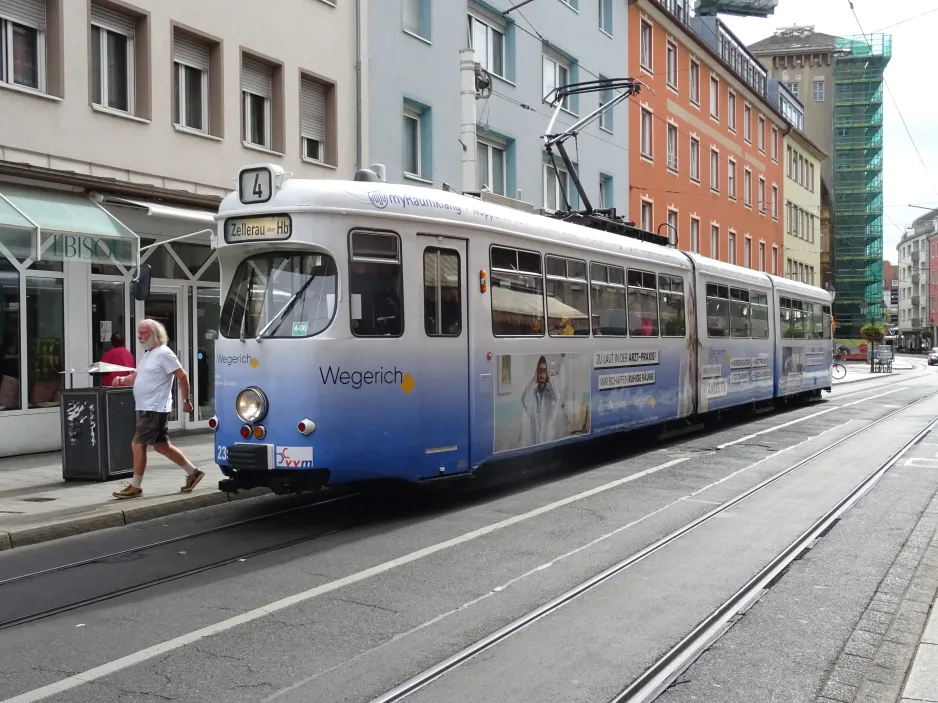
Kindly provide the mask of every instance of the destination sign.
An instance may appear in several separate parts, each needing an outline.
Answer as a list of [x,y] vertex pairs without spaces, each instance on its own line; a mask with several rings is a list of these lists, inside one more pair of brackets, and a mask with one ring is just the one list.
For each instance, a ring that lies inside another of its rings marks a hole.
[[256,241],[280,241],[289,239],[292,235],[292,221],[290,215],[274,215],[270,216],[243,218],[231,218],[225,222],[225,243],[240,243]]

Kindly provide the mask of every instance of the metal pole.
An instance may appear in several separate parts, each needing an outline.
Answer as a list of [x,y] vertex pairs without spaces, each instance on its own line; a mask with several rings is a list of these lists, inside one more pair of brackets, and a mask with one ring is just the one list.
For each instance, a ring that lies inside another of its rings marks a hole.
[[462,156],[462,192],[476,191],[477,175],[476,153],[477,149],[476,118],[476,106],[475,51],[471,49],[464,49],[460,51],[461,103],[462,122],[461,127],[461,141],[464,150]]

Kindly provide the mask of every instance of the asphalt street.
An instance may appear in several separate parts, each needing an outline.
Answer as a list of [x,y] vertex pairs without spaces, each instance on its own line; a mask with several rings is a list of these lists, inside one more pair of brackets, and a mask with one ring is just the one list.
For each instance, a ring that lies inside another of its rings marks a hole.
[[[873,421],[920,399],[926,399],[806,464],[619,574],[412,694],[410,701],[603,701],[611,699],[938,413],[938,370],[923,367],[915,372],[843,385],[820,401],[652,445],[627,435],[618,446],[598,445],[586,459],[544,459],[550,470],[429,496],[361,496],[275,499],[205,511],[0,553],[0,622],[185,573],[189,575],[0,631],[0,699],[62,701],[368,701],[767,479]],[[662,701],[812,701],[872,593],[938,488],[938,474],[924,465],[898,465],[658,700]],[[84,560],[94,562],[3,584],[8,579]]]

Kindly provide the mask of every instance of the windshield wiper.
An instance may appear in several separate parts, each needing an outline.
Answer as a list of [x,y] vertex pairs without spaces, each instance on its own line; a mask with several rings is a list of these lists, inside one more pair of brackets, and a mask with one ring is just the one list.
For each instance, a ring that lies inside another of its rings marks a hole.
[[[255,341],[260,343],[262,338],[268,330],[276,323],[281,324],[286,315],[290,312],[300,298],[311,284],[316,277],[313,273],[307,280],[287,302],[277,315],[257,334]],[[272,336],[279,328],[279,324],[271,332]]]

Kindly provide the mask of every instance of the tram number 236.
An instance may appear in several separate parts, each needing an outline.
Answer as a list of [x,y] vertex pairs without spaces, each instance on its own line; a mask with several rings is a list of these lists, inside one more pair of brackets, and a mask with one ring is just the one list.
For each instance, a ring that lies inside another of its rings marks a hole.
[[220,462],[225,461],[223,462],[228,462],[228,456],[227,447],[223,445],[217,446],[217,451],[216,460]]

